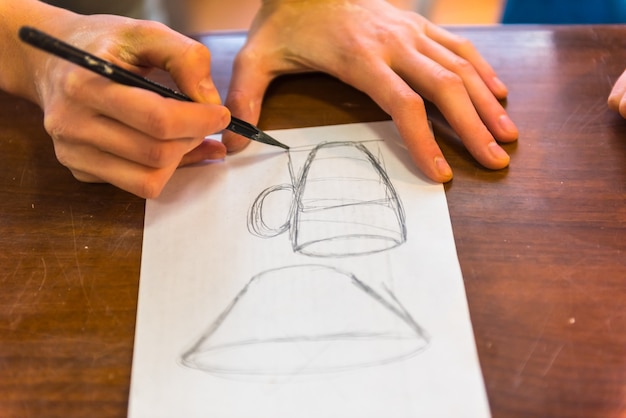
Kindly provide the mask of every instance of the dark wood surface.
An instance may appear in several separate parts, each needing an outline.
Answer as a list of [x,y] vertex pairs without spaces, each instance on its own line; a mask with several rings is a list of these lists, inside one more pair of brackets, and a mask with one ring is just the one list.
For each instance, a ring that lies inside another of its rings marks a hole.
[[[492,27],[452,29],[471,39],[510,88],[507,108],[520,129],[520,142],[504,146],[512,155],[511,167],[502,171],[483,170],[462,148],[441,122],[435,123],[438,139],[455,172],[455,179],[445,187],[483,373],[494,417],[626,417],[626,121],[608,110],[605,102],[611,86],[626,65],[626,27]],[[0,92],[0,417],[126,416],[128,400],[145,205],[142,200],[109,186],[78,183],[55,159],[53,147],[42,126],[42,114],[34,105]],[[279,79],[269,89],[260,126],[269,129],[386,119],[385,115],[362,94],[324,75],[302,75]],[[227,87],[230,61],[243,40],[242,33],[200,37],[213,50],[215,79],[224,95]],[[441,120],[434,110],[431,118]]]

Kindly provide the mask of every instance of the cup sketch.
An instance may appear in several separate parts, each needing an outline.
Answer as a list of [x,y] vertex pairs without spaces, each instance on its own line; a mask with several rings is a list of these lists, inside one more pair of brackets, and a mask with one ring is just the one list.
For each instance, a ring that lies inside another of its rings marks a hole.
[[[346,141],[342,142],[323,142],[311,148],[292,148],[289,152],[289,170],[292,184],[277,185],[264,190],[253,203],[248,213],[248,228],[252,234],[265,238],[273,237],[289,231],[293,251],[304,255],[320,257],[346,257],[376,253],[396,247],[406,241],[405,215],[399,198],[379,159],[361,142]],[[285,222],[277,227],[268,226],[264,219],[263,207],[267,197],[279,190],[291,190],[293,198]],[[304,156],[304,160],[300,169],[297,161]]]
[[253,277],[226,308],[209,326],[204,333],[181,357],[183,365],[217,375],[242,376],[268,376],[305,375],[338,372],[402,360],[417,354],[428,346],[429,340],[427,335],[389,290],[384,294],[375,291],[350,273],[336,268],[317,264],[308,264],[283,267],[265,271]]

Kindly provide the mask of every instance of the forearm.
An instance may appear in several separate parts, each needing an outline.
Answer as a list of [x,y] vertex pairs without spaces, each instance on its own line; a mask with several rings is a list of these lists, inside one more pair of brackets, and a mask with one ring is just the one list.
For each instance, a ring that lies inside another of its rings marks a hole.
[[55,30],[67,23],[61,23],[75,16],[70,12],[33,0],[1,0],[0,5],[0,50],[0,89],[26,98],[35,102],[39,101],[35,79],[42,70],[47,57],[40,52],[20,41],[18,37],[18,29],[24,25],[29,25],[54,34]]

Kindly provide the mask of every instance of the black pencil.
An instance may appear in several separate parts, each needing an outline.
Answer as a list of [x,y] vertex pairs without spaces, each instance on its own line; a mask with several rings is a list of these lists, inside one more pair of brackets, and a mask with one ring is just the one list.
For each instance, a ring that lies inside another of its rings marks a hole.
[[[156,93],[164,97],[191,102],[191,98],[186,95],[124,69],[116,65],[66,43],[32,27],[24,26],[19,29],[19,36],[22,41],[94,72],[113,81],[126,85],[145,89]],[[253,125],[232,116],[230,124],[225,128],[254,141],[280,147],[289,150],[288,146],[281,143]]]

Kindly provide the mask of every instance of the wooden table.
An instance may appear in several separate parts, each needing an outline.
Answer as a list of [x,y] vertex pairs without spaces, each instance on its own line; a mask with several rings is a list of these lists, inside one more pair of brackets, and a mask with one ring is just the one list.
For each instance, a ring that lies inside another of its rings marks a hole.
[[[446,189],[458,253],[463,273],[480,357],[493,417],[626,417],[626,121],[608,110],[605,102],[611,86],[626,65],[626,27],[493,27],[452,29],[472,40],[511,89],[507,107],[521,131],[519,143],[505,146],[513,157],[509,170],[487,171],[475,163],[446,129],[437,129],[439,140],[457,175]],[[78,183],[55,159],[51,141],[43,129],[41,111],[26,102],[0,92],[0,417],[125,416],[128,399],[143,229],[144,201],[110,186]],[[386,119],[385,115],[362,94],[324,75],[305,75],[280,79],[270,87],[260,125],[270,129]],[[242,33],[200,37],[213,51],[215,79],[225,93],[231,59],[243,40]]]

